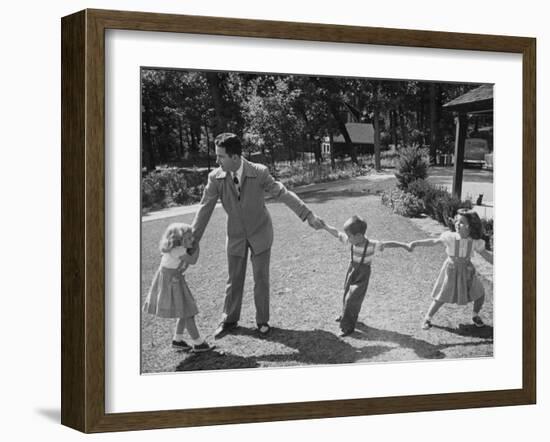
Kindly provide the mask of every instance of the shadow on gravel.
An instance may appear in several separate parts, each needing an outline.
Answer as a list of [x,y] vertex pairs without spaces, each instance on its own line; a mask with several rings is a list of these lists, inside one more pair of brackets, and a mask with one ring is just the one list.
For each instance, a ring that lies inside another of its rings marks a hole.
[[391,347],[376,345],[359,348],[352,346],[332,333],[321,330],[300,331],[288,329],[272,328],[270,333],[266,336],[260,336],[256,329],[240,327],[230,334],[257,338],[258,340],[277,343],[296,350],[296,352],[280,354],[265,354],[247,357],[238,356],[230,353],[219,352],[215,349],[209,352],[195,354],[191,354],[178,364],[176,371],[216,370],[221,369],[259,368],[261,362],[279,362],[282,366],[305,365],[322,365],[352,363],[358,360],[372,358],[391,350]]
[[476,337],[485,340],[474,342],[433,344],[413,337],[409,335],[391,331],[378,329],[368,326],[361,322],[357,322],[356,329],[364,333],[364,339],[368,340],[392,342],[399,345],[400,347],[412,349],[421,359],[442,359],[446,357],[442,350],[449,348],[462,347],[474,347],[482,345],[492,344],[493,327],[487,326],[483,328],[478,328],[472,325],[460,325],[458,329],[438,326],[434,325],[433,328],[440,329],[455,334],[466,337]]
[[492,344],[493,328],[489,326],[478,328],[469,324],[461,324],[457,329],[433,325],[433,327],[457,335],[482,339],[482,341],[474,342],[433,344],[402,333],[370,327],[359,321],[352,338],[357,340],[393,343],[393,346],[373,345],[357,348],[334,334],[323,330],[298,330],[275,328],[266,336],[260,336],[255,328],[239,327],[230,334],[255,338],[260,341],[277,343],[297,351],[291,353],[267,354],[244,357],[216,350],[204,353],[190,354],[176,366],[176,371],[221,370],[249,368],[260,368],[262,362],[274,362],[281,366],[346,364],[379,356],[394,349],[396,343],[399,347],[411,349],[422,359],[443,359],[447,356],[442,351],[448,348],[469,347]]
[[455,328],[440,326],[434,324],[432,328],[437,328],[448,332],[454,334],[465,337],[470,337],[484,339],[489,340],[488,344],[493,342],[493,326],[487,326],[479,328],[472,324],[459,324],[457,329]]
[[208,370],[231,369],[254,368],[260,367],[259,365],[255,360],[255,358],[248,358],[217,351],[216,349],[211,351],[202,353],[192,353],[179,363],[175,371],[191,371]]

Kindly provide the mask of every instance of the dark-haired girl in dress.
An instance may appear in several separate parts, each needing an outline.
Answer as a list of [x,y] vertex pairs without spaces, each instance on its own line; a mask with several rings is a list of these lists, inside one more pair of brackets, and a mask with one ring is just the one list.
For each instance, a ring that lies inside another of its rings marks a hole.
[[485,325],[479,314],[486,298],[484,288],[476,270],[471,261],[471,257],[474,251],[493,264],[493,254],[485,249],[485,242],[482,238],[482,223],[476,211],[460,209],[457,214],[455,220],[455,232],[449,231],[443,232],[439,238],[414,241],[409,244],[412,250],[420,246],[434,246],[440,244],[445,246],[447,257],[432,290],[432,302],[422,323],[422,329],[426,330],[432,327],[432,320],[434,316],[444,303],[451,303],[461,305],[473,303],[472,323],[476,326],[481,328]]

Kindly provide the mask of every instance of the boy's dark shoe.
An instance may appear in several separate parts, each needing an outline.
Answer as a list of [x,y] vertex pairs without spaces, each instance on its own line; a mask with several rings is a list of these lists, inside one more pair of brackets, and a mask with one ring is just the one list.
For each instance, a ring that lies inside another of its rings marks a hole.
[[342,318],[342,315],[339,315],[339,316],[335,318],[335,322],[341,322]]
[[214,333],[214,338],[216,339],[220,339],[233,330],[237,328],[237,322],[228,323],[224,322],[221,322],[217,328]]
[[180,351],[187,351],[191,349],[191,346],[184,341],[177,341],[173,340],[172,343],[172,347]]
[[204,342],[202,343],[197,345],[193,345],[192,350],[190,350],[194,353],[206,352],[211,350],[215,347],[214,346],[210,346],[208,343]]
[[341,330],[340,334],[338,335],[341,337],[345,337],[351,335],[353,332],[354,334],[354,329],[351,329],[347,330]]
[[477,315],[472,317],[472,321],[476,327],[480,328],[485,326],[485,324],[482,319],[478,316]]

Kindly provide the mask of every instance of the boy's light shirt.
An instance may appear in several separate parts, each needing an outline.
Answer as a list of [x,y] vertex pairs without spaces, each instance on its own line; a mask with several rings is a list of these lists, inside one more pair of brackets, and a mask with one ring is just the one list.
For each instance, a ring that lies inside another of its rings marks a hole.
[[[366,253],[364,258],[363,263],[371,263],[373,258],[375,254],[381,252],[381,242],[374,240],[368,240],[369,242]],[[364,245],[362,246],[353,246],[353,262],[360,263],[362,258],[363,253]],[[351,244],[347,235],[342,232],[338,232],[338,238],[340,242],[349,247]]]

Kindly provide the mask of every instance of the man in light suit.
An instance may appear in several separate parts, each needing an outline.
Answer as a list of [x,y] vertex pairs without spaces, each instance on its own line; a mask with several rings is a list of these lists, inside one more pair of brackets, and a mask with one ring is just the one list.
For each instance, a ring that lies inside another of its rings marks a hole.
[[322,220],[315,215],[296,194],[288,190],[271,176],[266,166],[250,162],[241,156],[242,150],[240,139],[232,133],[224,133],[217,136],[215,140],[217,162],[221,166],[210,173],[199,207],[192,224],[195,241],[198,244],[219,198],[227,214],[227,248],[228,276],[222,320],[214,334],[214,338],[219,338],[237,327],[240,316],[248,254],[250,249],[254,281],[254,299],[256,310],[256,323],[261,334],[269,334],[269,280],[270,254],[273,241],[273,228],[270,215],[265,205],[265,192],[287,205],[302,221],[307,220],[310,226],[316,229],[323,228]]

